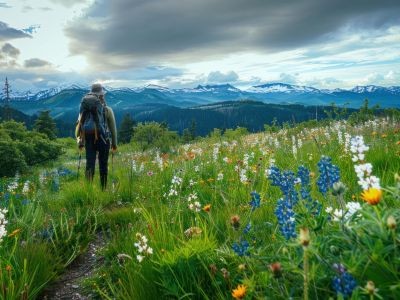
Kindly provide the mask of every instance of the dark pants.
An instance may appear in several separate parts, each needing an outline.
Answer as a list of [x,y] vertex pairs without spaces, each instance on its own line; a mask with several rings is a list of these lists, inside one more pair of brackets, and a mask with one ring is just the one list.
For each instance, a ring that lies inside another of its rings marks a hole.
[[86,162],[86,174],[85,172],[86,177],[89,181],[93,181],[93,177],[95,173],[96,155],[98,152],[99,166],[100,176],[100,180],[101,186],[103,190],[105,189],[107,184],[108,165],[108,161],[110,146],[110,141],[105,142],[100,138],[95,142],[95,134],[86,134],[85,137]]

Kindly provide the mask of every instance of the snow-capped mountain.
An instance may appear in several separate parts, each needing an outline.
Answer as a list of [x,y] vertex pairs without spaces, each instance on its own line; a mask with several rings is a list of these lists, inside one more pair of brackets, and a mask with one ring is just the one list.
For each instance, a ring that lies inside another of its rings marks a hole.
[[248,89],[247,92],[254,93],[308,93],[319,92],[319,90],[315,88],[312,87],[293,85],[281,83],[269,83],[271,84],[266,84],[254,86]]
[[[371,105],[378,104],[382,107],[400,107],[400,86],[385,87],[372,85],[364,86],[357,86],[352,89],[318,89],[313,87],[294,85],[282,83],[268,83],[262,85],[258,85],[242,90],[229,84],[211,85],[199,85],[193,88],[174,89],[152,84],[142,87],[133,88],[127,87],[121,88],[105,87],[108,101],[112,104],[118,102],[118,107],[122,107],[148,103],[159,103],[185,107],[196,105],[200,105],[223,101],[250,100],[256,100],[268,103],[297,103],[307,105],[329,105],[333,103],[340,105],[346,104],[350,107],[359,108],[366,98]],[[69,105],[75,105],[79,100],[90,88],[77,85],[67,85],[36,92],[12,92],[11,97],[13,102],[38,102],[49,103],[53,106],[61,101],[64,109]],[[46,101],[53,98],[63,100]],[[73,98],[74,100],[67,100]]]

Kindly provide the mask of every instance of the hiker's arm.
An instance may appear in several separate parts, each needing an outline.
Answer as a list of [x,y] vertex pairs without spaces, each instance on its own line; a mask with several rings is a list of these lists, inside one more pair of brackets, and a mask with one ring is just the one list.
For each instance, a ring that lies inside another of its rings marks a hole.
[[112,109],[108,107],[107,109],[108,111],[108,116],[107,120],[108,122],[108,126],[111,132],[112,138],[112,146],[113,148],[117,146],[117,132],[115,119],[114,114]]

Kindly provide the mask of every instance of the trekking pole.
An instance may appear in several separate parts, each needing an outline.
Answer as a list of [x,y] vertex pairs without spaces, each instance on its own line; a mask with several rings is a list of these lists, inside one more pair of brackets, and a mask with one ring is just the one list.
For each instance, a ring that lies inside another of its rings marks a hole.
[[82,153],[82,148],[79,148],[79,155],[78,164],[77,175],[77,179],[79,179],[79,174],[81,165]]
[[111,175],[113,179],[114,177],[114,150],[112,150],[112,154],[111,165]]

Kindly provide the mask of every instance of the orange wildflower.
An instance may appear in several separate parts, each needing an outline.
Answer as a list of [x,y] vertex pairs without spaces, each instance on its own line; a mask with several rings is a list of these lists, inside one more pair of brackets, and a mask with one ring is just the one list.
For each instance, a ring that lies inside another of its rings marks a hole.
[[210,212],[211,206],[211,204],[208,204],[204,206],[203,209],[205,212]]
[[380,189],[374,188],[369,188],[368,190],[364,190],[361,195],[361,198],[365,201],[371,205],[375,205],[379,203],[382,197],[382,192]]
[[232,294],[233,298],[236,299],[243,299],[245,297],[246,293],[246,289],[247,289],[245,285],[238,285],[236,289],[233,289]]

